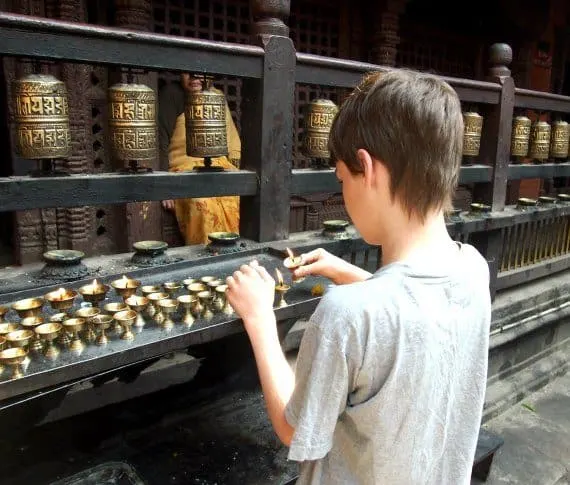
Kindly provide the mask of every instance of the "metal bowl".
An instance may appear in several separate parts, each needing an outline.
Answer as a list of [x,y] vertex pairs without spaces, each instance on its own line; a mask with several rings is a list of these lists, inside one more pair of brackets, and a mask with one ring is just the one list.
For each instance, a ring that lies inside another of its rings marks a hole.
[[133,244],[133,248],[136,253],[152,256],[155,256],[164,253],[165,250],[168,249],[168,244],[163,241],[156,241],[150,240],[148,241],[138,241]]
[[208,238],[212,243],[224,245],[231,245],[236,243],[240,239],[240,235],[236,233],[230,232],[216,232],[208,234]]

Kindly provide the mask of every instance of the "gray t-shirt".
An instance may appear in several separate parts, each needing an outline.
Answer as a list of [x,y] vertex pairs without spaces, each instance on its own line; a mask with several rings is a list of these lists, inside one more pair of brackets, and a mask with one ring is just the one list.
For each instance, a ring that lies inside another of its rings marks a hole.
[[301,473],[297,484],[348,485],[460,485],[469,483],[482,413],[486,383],[491,306],[487,263],[471,245],[460,245],[446,256],[425,261],[393,263],[381,269],[368,281],[331,288],[323,298],[307,326],[298,355],[294,393],[286,409],[286,418],[295,431],[289,451],[289,459],[301,462]]

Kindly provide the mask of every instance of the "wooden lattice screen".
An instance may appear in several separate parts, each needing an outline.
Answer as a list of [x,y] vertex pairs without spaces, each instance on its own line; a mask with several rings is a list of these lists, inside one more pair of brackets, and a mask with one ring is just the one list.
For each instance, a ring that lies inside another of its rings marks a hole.
[[[248,0],[216,0],[212,1],[200,0],[155,0],[153,4],[154,32],[220,41],[239,43],[247,43],[251,41],[248,31],[250,20]],[[293,2],[289,21],[291,37],[298,51],[334,57],[339,57],[339,10],[334,5],[309,2]],[[299,150],[301,139],[304,108],[309,101],[317,96],[325,96],[336,102],[340,101],[342,90],[324,89],[320,90],[315,86],[297,85],[295,97],[296,116],[294,126],[294,135],[297,142],[294,151],[294,166],[299,167],[306,166],[307,162]],[[230,77],[221,77],[216,80],[216,86],[223,90],[239,130],[241,126],[241,80]],[[178,77],[174,73],[160,73],[161,83],[170,82]]]
[[[297,2],[292,2],[290,25],[290,35],[298,51],[313,54],[331,57],[339,57],[339,37],[340,19],[338,5],[312,4]],[[308,159],[302,155],[300,148],[302,140],[305,107],[311,100],[320,97],[328,98],[338,104],[341,100],[345,90],[339,89],[320,88],[316,86],[304,85],[297,85],[295,92],[295,104],[296,116],[294,126],[294,135],[296,142],[294,149],[294,163],[297,169],[308,166]]]
[[477,42],[472,41],[466,37],[445,33],[440,30],[426,29],[419,25],[404,25],[400,35],[401,39],[397,55],[397,65],[413,69],[425,71],[431,71],[441,75],[473,79],[478,78],[481,52],[481,45]]
[[[192,0],[154,0],[153,6],[154,31],[160,33],[211,40],[238,43],[250,43],[249,30],[249,9],[248,0]],[[241,115],[241,82],[238,78],[226,77],[218,77],[215,82],[216,86],[224,92],[239,131],[241,127],[240,121]],[[162,84],[178,78],[177,74],[162,72],[158,75]]]

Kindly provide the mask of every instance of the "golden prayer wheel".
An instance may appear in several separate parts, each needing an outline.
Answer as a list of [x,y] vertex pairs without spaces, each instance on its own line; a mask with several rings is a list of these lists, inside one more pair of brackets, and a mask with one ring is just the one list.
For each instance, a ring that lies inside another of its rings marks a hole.
[[14,116],[16,128],[16,150],[19,156],[26,159],[52,159],[68,157],[71,153],[71,142],[67,93],[65,84],[51,75],[37,74],[31,74],[13,82],[12,87],[14,106]]
[[547,122],[538,120],[532,124],[530,139],[530,152],[529,154],[530,158],[537,160],[547,160],[549,155],[551,128]]
[[304,151],[305,155],[311,158],[322,159],[327,159],[331,156],[328,147],[328,143],[330,131],[333,121],[338,111],[337,105],[333,102],[327,99],[316,99],[309,104],[305,118],[305,124]]
[[225,96],[212,88],[211,80],[206,79],[203,91],[188,93],[186,97],[185,112],[187,155],[200,158],[207,158],[228,155],[228,147],[226,117],[226,107]]
[[463,150],[463,155],[467,157],[476,157],[479,155],[483,121],[483,117],[475,112],[463,112],[464,127]]
[[123,161],[134,161],[153,160],[157,154],[156,97],[154,92],[150,87],[140,84],[120,83],[109,87],[109,107],[108,112],[111,137],[111,146],[115,157]]
[[531,127],[531,120],[525,116],[516,116],[513,121],[511,143],[511,155],[514,157],[524,157],[528,156]]
[[559,120],[554,122],[552,125],[550,152],[550,157],[557,159],[567,159],[569,152],[570,126],[566,121]]

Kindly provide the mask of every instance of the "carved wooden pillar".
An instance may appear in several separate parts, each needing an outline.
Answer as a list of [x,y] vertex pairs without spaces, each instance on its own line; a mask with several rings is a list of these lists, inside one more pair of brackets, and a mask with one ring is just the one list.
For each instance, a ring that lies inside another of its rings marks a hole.
[[[70,125],[72,148],[72,154],[64,163],[65,168],[70,174],[87,173],[91,168],[87,148],[87,125],[89,117],[85,96],[90,87],[90,69],[87,65],[64,63],[61,68],[62,80],[66,85],[68,92]],[[73,249],[89,252],[91,245],[90,237],[91,229],[91,209],[86,207],[76,207],[58,210],[63,213],[64,223],[59,240],[59,247]],[[60,0],[59,9],[59,16],[62,20],[80,23],[85,23],[87,19],[85,0]]]
[[290,0],[250,0],[250,8],[253,19],[252,30],[252,36],[261,36],[276,35],[285,37],[289,36],[289,28],[286,24],[290,13]]
[[379,27],[376,31],[371,40],[372,46],[370,50],[370,62],[377,64],[391,66],[395,66],[398,46],[400,41],[399,32],[399,17],[404,12],[407,0],[386,0],[382,2],[378,2],[374,19],[379,22]]
[[285,22],[290,14],[290,1],[282,0],[249,0],[253,19],[252,32],[252,41],[262,46],[264,50],[264,62],[262,79],[244,79],[242,106],[243,111],[242,126],[243,137],[242,144],[242,168],[255,171],[260,181],[259,193],[254,197],[242,197],[240,208],[240,233],[244,236],[261,242],[287,238],[289,233],[291,198],[289,180],[291,175],[293,118],[294,108],[295,76],[295,51],[292,41],[288,37],[289,30]]
[[[124,220],[127,228],[126,232],[118,236],[122,239],[117,241],[117,246],[122,250],[129,250],[134,242],[147,239],[161,239],[162,209],[159,202],[144,202],[140,203],[128,203],[119,210],[118,218]],[[117,27],[134,30],[151,31],[152,5],[150,0],[115,0],[115,14],[114,23]],[[145,84],[157,91],[157,74],[147,74],[140,70],[132,70],[133,82]],[[113,82],[126,82],[126,72],[114,72],[112,76]],[[155,169],[159,169],[158,157],[148,165]],[[116,165],[117,168],[123,165]]]

